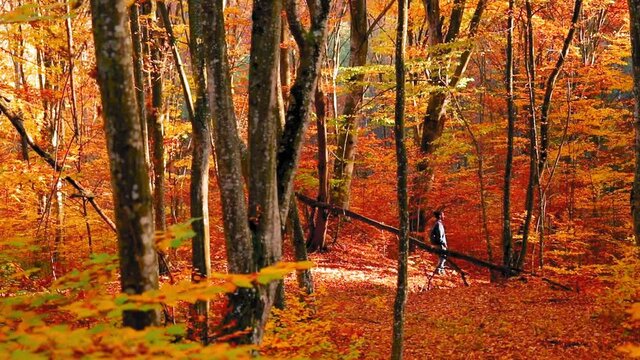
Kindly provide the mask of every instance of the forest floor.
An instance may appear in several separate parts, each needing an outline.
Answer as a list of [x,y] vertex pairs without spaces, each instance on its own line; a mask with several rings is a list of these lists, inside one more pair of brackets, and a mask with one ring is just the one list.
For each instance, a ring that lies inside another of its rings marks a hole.
[[[437,259],[431,255],[419,251],[410,257],[409,295],[405,315],[405,359],[618,359],[626,356],[616,348],[624,344],[640,342],[640,334],[625,327],[624,318],[616,318],[608,314],[606,304],[602,299],[607,287],[603,283],[584,285],[576,291],[568,291],[556,288],[536,277],[518,277],[502,284],[489,284],[487,273],[459,260],[458,265],[471,273],[471,287],[464,287],[458,274],[449,269],[445,275],[435,277],[431,289],[420,291],[426,280],[425,270],[432,268]],[[307,331],[324,332],[307,340],[317,342],[314,348],[302,343],[298,344],[270,342],[274,352],[266,351],[276,357],[291,357],[297,348],[307,347],[306,357],[322,358],[387,359],[390,353],[396,280],[396,262],[365,241],[356,241],[348,246],[339,244],[328,252],[311,256],[318,266],[312,270],[317,290],[314,302],[317,321]],[[562,281],[573,287],[571,278],[564,277]]]

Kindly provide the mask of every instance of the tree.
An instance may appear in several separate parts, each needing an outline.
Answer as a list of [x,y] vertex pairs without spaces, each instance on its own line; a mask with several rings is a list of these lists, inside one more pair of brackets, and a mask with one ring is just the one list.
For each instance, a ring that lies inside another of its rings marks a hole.
[[[507,144],[507,151],[504,180],[503,211],[503,226],[502,230],[503,258],[503,266],[508,269],[511,265],[513,253],[512,246],[511,217],[511,213],[510,209],[511,203],[511,188],[513,157],[513,148],[515,121],[516,117],[514,99],[513,72],[513,53],[514,7],[514,0],[509,0],[509,4],[507,26],[506,67],[506,72],[505,83],[507,95],[507,111],[508,121]],[[505,276],[509,275],[507,270]]]
[[632,58],[634,83],[633,90],[635,103],[633,124],[635,135],[634,154],[635,152],[635,165],[634,178],[631,196],[631,205],[635,239],[636,245],[640,246],[640,0],[628,0],[629,13],[630,19],[630,32],[632,51]]
[[[211,141],[210,122],[206,90],[203,17],[202,0],[189,0],[189,21],[191,61],[196,88],[196,98],[194,108],[194,117],[192,118],[193,144],[190,191],[191,211],[191,218],[196,219],[192,224],[195,235],[192,239],[192,254],[193,280],[197,282],[207,278],[211,273],[208,194],[209,186],[209,157],[211,153]],[[194,318],[196,325],[195,336],[199,338],[206,344],[208,340],[208,330],[207,323],[209,306],[207,301],[198,301],[194,307]]]
[[[121,291],[128,294],[137,294],[158,288],[158,258],[154,249],[153,220],[148,174],[145,165],[140,124],[137,110],[132,61],[132,45],[127,22],[127,9],[123,0],[91,0],[91,9],[97,68],[97,78],[102,100],[104,123],[109,156],[116,228],[117,230],[121,279]],[[137,329],[156,324],[158,320],[157,311],[128,310],[123,313],[124,325]]]
[[[349,209],[350,188],[354,167],[358,134],[357,111],[361,105],[365,88],[361,83],[364,79],[364,74],[357,74],[348,80],[350,89],[346,97],[342,113],[343,119],[340,125],[337,136],[338,145],[337,158],[334,164],[334,175],[331,199],[332,203],[346,209]],[[350,17],[350,50],[349,67],[355,67],[366,66],[368,47],[367,6],[366,0],[353,0],[349,2]]]
[[404,326],[404,312],[406,303],[407,291],[409,235],[408,192],[407,188],[408,176],[408,167],[407,152],[405,142],[405,126],[404,122],[405,112],[405,65],[404,61],[407,38],[408,6],[406,0],[398,0],[398,14],[395,55],[396,87],[395,122],[394,130],[395,135],[397,166],[397,194],[400,223],[397,289],[394,307],[393,338],[392,349],[392,359],[402,359]]

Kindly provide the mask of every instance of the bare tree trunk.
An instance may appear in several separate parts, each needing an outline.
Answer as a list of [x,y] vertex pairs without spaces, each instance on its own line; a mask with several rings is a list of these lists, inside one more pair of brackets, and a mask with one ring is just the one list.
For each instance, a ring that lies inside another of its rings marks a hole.
[[[317,163],[319,182],[319,187],[317,200],[320,202],[328,202],[329,183],[328,162],[327,136],[326,125],[326,107],[325,96],[319,86],[316,91],[315,100],[318,149],[318,163]],[[308,245],[310,251],[322,250],[325,246],[325,242],[330,212],[325,209],[318,209],[314,213],[311,229],[311,234]]]
[[[508,269],[511,265],[513,252],[512,245],[511,219],[510,202],[513,155],[514,128],[516,119],[513,88],[513,54],[514,0],[509,0],[508,20],[507,25],[506,72],[505,82],[507,94],[508,122],[507,147],[507,155],[505,169],[503,204],[503,232],[502,236],[503,250],[503,266]],[[503,275],[507,276],[510,274],[506,273]]]
[[[282,243],[281,232],[281,219],[286,219],[287,212],[282,217],[278,205],[277,146],[278,132],[277,101],[278,56],[279,51],[282,2],[278,1],[264,0],[256,0],[253,5],[252,16],[252,31],[249,72],[249,162],[250,176],[248,181],[249,199],[248,209],[249,221],[254,247],[254,260],[258,269],[271,265],[280,260]],[[257,286],[258,294],[257,302],[252,310],[256,320],[252,336],[252,343],[260,343],[264,332],[264,327],[274,300],[277,281],[269,284]]]
[[[166,230],[165,202],[165,188],[164,184],[165,180],[164,137],[163,121],[164,123],[164,98],[163,94],[164,58],[164,38],[157,32],[152,32],[150,48],[151,54],[151,108],[148,115],[148,125],[152,143],[151,153],[153,170],[153,192],[155,224],[156,230],[161,231]],[[154,10],[152,8],[150,14],[155,18]]]
[[[248,224],[247,209],[242,171],[241,141],[238,132],[233,104],[225,32],[223,8],[223,0],[203,0],[202,6],[203,10],[204,50],[206,60],[208,101],[211,114],[216,114],[212,128],[214,137],[216,161],[218,173],[217,179],[222,203],[224,229],[229,273],[251,273],[257,270],[254,260],[254,245],[252,241]],[[224,316],[223,325],[226,333],[231,334],[250,328],[250,333],[231,340],[237,343],[254,343],[258,341],[254,328],[257,324],[253,309],[257,301],[257,295],[255,289],[239,289],[229,296],[229,312]]]
[[[164,1],[158,1],[157,3],[159,11],[161,15],[164,27],[166,31],[170,49],[172,53],[182,89],[185,103],[190,121],[192,121],[195,117],[195,112],[191,92],[184,67],[177,45],[177,41],[174,34],[172,25],[168,10]],[[196,81],[200,81],[200,79],[196,79]]]
[[408,167],[407,152],[405,144],[405,125],[404,121],[405,113],[405,55],[407,36],[408,9],[407,0],[398,0],[398,16],[396,37],[395,58],[396,82],[395,121],[394,127],[396,148],[397,166],[397,194],[400,225],[398,269],[397,289],[394,307],[393,338],[392,349],[392,359],[398,360],[403,358],[404,315],[407,295],[409,237],[408,192],[407,188],[408,178]]
[[79,124],[78,120],[76,94],[74,71],[75,66],[74,63],[74,55],[73,46],[74,42],[73,38],[72,19],[70,7],[69,3],[66,3],[67,16],[65,21],[67,36],[68,59],[69,65],[69,74],[70,98],[72,113],[73,131],[79,144],[80,141],[79,134]]
[[[97,78],[101,94],[105,128],[110,165],[119,251],[122,293],[137,294],[158,288],[158,261],[154,246],[152,209],[148,173],[145,167],[140,124],[137,111],[132,64],[130,60],[132,45],[127,23],[127,11],[124,0],[91,0],[91,8],[98,74]],[[158,311],[127,310],[123,314],[123,325],[137,329],[156,324],[158,320]]]
[[[350,91],[346,96],[342,115],[344,119],[339,126],[337,136],[338,142],[337,157],[334,164],[334,183],[331,198],[332,203],[348,210],[350,201],[350,187],[353,174],[358,134],[358,119],[357,112],[361,104],[365,88],[360,85],[353,85]],[[365,66],[368,52],[368,29],[366,0],[351,0],[350,5],[350,54],[349,67]],[[352,77],[349,81],[357,84],[363,81],[365,75],[359,74]]]
[[[292,197],[289,218],[291,222],[293,233],[293,238],[295,257],[295,261],[307,261],[308,259],[304,233],[298,212],[298,204],[294,195]],[[304,289],[307,294],[312,294],[314,290],[312,276],[310,268],[305,270],[297,270],[297,276],[298,286],[302,289]]]
[[330,10],[330,0],[317,0],[308,4],[311,16],[311,25],[309,31],[305,30],[299,20],[295,1],[287,0],[287,15],[291,32],[298,45],[300,53],[300,60],[294,83],[291,89],[284,130],[280,139],[277,158],[278,197],[282,224],[286,222],[286,218],[289,213],[288,209],[293,191],[293,182],[300,156],[303,138],[309,123],[310,115],[310,106],[316,90],[317,81],[326,40],[328,15]]
[[[209,215],[208,200],[209,172],[209,158],[211,151],[211,140],[210,123],[206,93],[203,20],[202,0],[189,0],[189,22],[191,61],[196,88],[196,96],[193,119],[191,117],[193,133],[193,145],[190,192],[191,210],[190,217],[195,220],[192,224],[195,235],[192,239],[192,258],[193,274],[192,281],[198,282],[209,277],[211,272]],[[191,339],[200,339],[204,345],[208,343],[208,323],[209,301],[197,301],[193,308],[192,322],[194,323],[194,330],[191,335]]]
[[529,179],[526,195],[525,208],[526,213],[524,227],[523,231],[522,246],[516,262],[516,267],[521,268],[523,267],[527,252],[530,229],[533,213],[534,198],[536,186],[539,182],[539,177],[537,165],[538,153],[537,127],[536,116],[535,79],[536,79],[533,28],[532,18],[533,14],[532,7],[530,1],[526,0],[525,4],[527,16],[526,29],[526,57],[525,62],[527,73],[527,84],[529,96],[529,130],[530,144],[529,148],[530,154]]
[[575,0],[573,13],[570,28],[564,40],[563,47],[559,57],[553,69],[546,82],[545,93],[541,108],[540,125],[540,145],[538,163],[539,202],[538,230],[539,240],[539,267],[542,268],[544,264],[545,221],[546,215],[547,200],[545,194],[540,189],[543,179],[545,170],[547,166],[548,148],[549,141],[548,137],[549,121],[549,115],[552,97],[555,87],[557,79],[561,71],[575,32],[582,8],[583,0]]
[[145,86],[143,46],[141,23],[139,19],[140,5],[134,3],[130,8],[130,24],[133,49],[133,64],[137,106],[138,112],[138,116],[140,120],[142,134],[143,150],[145,158],[145,163],[148,170],[150,162],[149,147],[149,140],[147,120]]
[[634,125],[635,139],[634,147],[635,153],[635,165],[634,180],[631,195],[631,204],[636,245],[640,246],[640,0],[628,0],[631,27],[630,32],[632,51],[632,57],[634,81],[634,91],[635,103],[633,127]]

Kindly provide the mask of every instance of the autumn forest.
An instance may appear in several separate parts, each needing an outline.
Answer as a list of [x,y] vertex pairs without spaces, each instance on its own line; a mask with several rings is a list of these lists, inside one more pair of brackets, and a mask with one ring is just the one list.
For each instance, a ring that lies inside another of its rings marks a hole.
[[246,359],[615,359],[640,357],[640,0],[0,0],[0,359],[141,358]]

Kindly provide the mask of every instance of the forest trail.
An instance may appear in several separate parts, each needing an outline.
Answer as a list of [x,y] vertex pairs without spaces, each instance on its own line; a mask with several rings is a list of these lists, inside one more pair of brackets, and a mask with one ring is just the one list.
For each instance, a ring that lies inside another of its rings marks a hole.
[[[603,285],[591,285],[575,293],[557,289],[537,278],[515,278],[504,284],[491,284],[486,281],[487,275],[477,273],[471,276],[471,287],[463,287],[459,276],[447,268],[447,275],[434,278],[432,290],[419,292],[426,280],[425,269],[431,270],[436,260],[435,256],[420,252],[411,256],[410,277],[405,329],[405,359],[619,359],[625,356],[615,348],[625,343],[639,340],[637,333],[634,340],[623,325],[606,316],[598,297]],[[316,296],[317,313],[332,325],[327,338],[346,353],[359,340],[358,348],[362,359],[388,359],[391,339],[392,312],[396,282],[395,262],[378,252],[379,257],[373,257],[372,244],[357,243],[312,256],[318,265],[314,270],[314,280],[319,291]],[[464,270],[478,271],[461,262]]]

